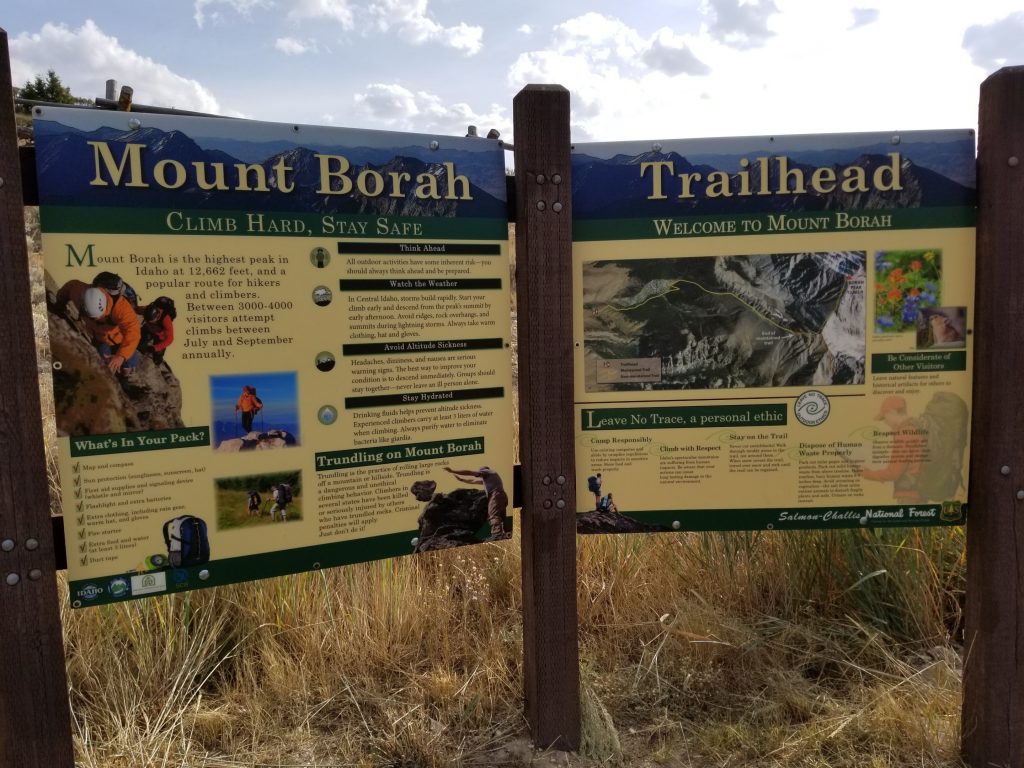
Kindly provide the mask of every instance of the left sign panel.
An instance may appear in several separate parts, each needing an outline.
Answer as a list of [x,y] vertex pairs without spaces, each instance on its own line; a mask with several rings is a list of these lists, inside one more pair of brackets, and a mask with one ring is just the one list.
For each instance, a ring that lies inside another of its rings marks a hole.
[[35,127],[55,399],[71,600],[76,607],[247,580],[505,537],[512,452],[509,274],[503,149],[494,141],[204,118],[47,108],[36,111]]

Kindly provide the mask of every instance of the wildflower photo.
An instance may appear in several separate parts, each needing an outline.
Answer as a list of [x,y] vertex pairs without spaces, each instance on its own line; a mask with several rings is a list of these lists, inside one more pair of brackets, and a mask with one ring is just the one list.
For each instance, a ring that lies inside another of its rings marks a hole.
[[875,258],[875,333],[899,333],[917,329],[919,315],[924,310],[939,306],[941,302],[941,251],[937,249],[877,252]]

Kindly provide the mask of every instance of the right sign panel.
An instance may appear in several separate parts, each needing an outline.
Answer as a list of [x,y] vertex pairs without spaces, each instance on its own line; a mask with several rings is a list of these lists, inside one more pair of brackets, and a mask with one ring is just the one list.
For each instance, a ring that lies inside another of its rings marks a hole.
[[583,532],[761,529],[962,524],[967,512],[975,246],[975,147],[973,131],[739,138],[574,145],[573,168],[578,531]]

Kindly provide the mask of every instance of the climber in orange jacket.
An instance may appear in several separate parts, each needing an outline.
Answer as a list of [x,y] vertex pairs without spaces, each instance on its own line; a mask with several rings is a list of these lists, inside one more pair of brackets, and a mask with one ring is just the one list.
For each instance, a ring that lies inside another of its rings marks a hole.
[[244,431],[248,433],[252,431],[252,427],[255,415],[262,409],[263,405],[261,399],[257,396],[255,387],[248,385],[244,385],[242,393],[235,407],[236,412],[241,411],[242,426]]
[[91,336],[92,342],[103,358],[112,373],[130,374],[139,362],[138,346],[141,339],[141,326],[139,318],[130,302],[124,297],[113,297],[104,289],[76,280],[70,280],[57,292],[56,305],[61,308],[69,301],[74,303]]

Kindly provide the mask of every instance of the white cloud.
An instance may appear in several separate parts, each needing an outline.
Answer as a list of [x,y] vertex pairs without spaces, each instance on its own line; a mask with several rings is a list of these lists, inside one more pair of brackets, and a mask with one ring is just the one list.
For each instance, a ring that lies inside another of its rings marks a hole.
[[978,24],[970,26],[965,32],[963,38],[963,47],[970,55],[973,62],[988,71],[992,71],[1009,64],[1017,64],[1024,60],[1024,13],[1017,12],[989,24]]
[[134,87],[134,100],[140,103],[214,113],[221,113],[217,98],[199,82],[174,73],[166,66],[121,45],[117,38],[106,34],[91,20],[87,20],[78,30],[73,30],[64,25],[45,23],[38,34],[21,33],[10,42],[13,81],[19,84],[53,68],[75,95],[90,98],[96,95],[97,85],[111,78]]
[[287,55],[293,56],[300,55],[311,52],[315,52],[316,48],[314,43],[307,42],[290,37],[283,37],[276,40],[274,46],[277,50]]
[[527,35],[532,34],[532,27],[528,24],[523,24],[517,28],[517,32]]
[[[220,12],[214,8],[218,5],[228,6],[241,16],[248,17],[253,9],[270,5],[270,0],[194,0],[194,13],[193,17],[198,27],[202,30],[208,18],[216,23],[223,20]],[[213,8],[208,13],[207,8]]]
[[[888,3],[874,22],[850,29],[855,9],[865,7],[863,0],[775,0],[769,15],[767,3],[758,4],[761,26],[734,23],[748,41],[761,40],[759,46],[739,47],[737,38],[706,23],[692,34],[675,27],[648,35],[619,20],[591,13],[559,24],[544,44],[521,54],[508,70],[508,85],[517,90],[527,83],[558,83],[571,90],[572,134],[576,141],[712,136],[953,128],[975,126],[980,73],[963,46],[969,43],[979,67],[1015,56],[1024,60],[1024,50],[1011,47],[1024,39],[1024,28],[1015,33],[1020,18],[1007,16],[1020,0],[984,0],[952,6],[929,19],[927,52],[907,43],[907,31],[922,27],[920,8],[913,4]],[[986,26],[964,41],[965,28],[1000,17],[993,7],[1004,8],[1002,26]],[[722,2],[717,7],[735,10],[741,6]]]
[[353,96],[357,113],[382,128],[449,135],[465,135],[468,125],[478,125],[482,136],[492,128],[497,128],[506,137],[510,132],[511,122],[504,107],[492,104],[486,112],[477,111],[465,103],[446,103],[437,95],[424,91],[414,92],[397,83],[373,83],[367,85],[364,91]]
[[[437,44],[471,56],[482,49],[483,27],[461,22],[448,27],[437,21],[429,11],[427,0],[195,0],[197,24],[202,28],[205,17],[220,19],[219,14],[213,13],[206,14],[205,9],[215,4],[222,4],[245,16],[255,8],[272,7],[285,11],[286,20],[294,25],[324,21],[335,23],[346,31],[359,30],[364,34],[371,30],[385,34],[393,32],[402,40],[413,45]],[[291,40],[296,38],[287,37],[280,39]]]
[[421,45],[427,43],[438,43],[469,55],[477,54],[482,48],[483,27],[467,25],[464,21],[450,27],[446,27],[434,20],[428,13],[428,0],[372,0],[367,9],[377,28],[384,33],[392,29],[405,41],[415,45]]
[[850,29],[855,29],[876,22],[881,12],[875,8],[852,8],[851,13],[853,17],[853,22]]
[[[691,40],[664,27],[647,38],[618,19],[595,13],[588,13],[555,26],[549,49],[521,54],[510,69],[508,79],[511,86],[519,88],[528,83],[560,83],[572,92],[573,130],[576,138],[585,139],[603,133],[601,127],[635,119],[630,116],[636,109],[661,110],[662,88],[677,88],[676,80],[707,73],[709,69],[691,49]],[[640,107],[648,91],[658,91],[658,95]]]
[[651,68],[672,76],[682,74],[703,75],[709,72],[708,67],[696,57],[688,47],[684,38],[675,34],[671,29],[663,28],[656,32],[650,41],[648,47],[641,55],[644,62]]
[[749,48],[761,45],[774,34],[768,27],[768,21],[778,10],[773,0],[702,0],[702,10],[709,18],[708,32],[716,40],[738,48]]
[[288,19],[293,22],[324,19],[335,22],[340,25],[342,29],[349,30],[355,27],[355,10],[350,0],[288,0],[285,4],[288,9]]

